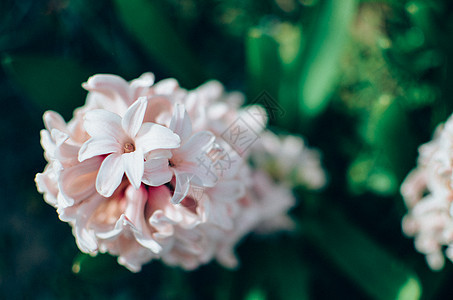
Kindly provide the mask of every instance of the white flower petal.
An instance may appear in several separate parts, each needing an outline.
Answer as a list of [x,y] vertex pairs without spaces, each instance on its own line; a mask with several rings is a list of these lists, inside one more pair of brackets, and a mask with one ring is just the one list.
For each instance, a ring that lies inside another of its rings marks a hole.
[[207,131],[203,131],[195,134],[184,144],[177,151],[179,157],[184,157],[184,160],[191,161],[197,161],[202,156],[207,154],[213,145],[215,140],[215,136],[211,132]]
[[130,136],[128,137],[134,138],[142,125],[144,116],[146,111],[147,103],[146,97],[141,97],[131,106],[129,108],[125,114],[122,120],[122,126],[124,130]]
[[169,167],[168,163],[168,159],[164,158],[159,159],[155,159],[147,160],[144,165],[144,172],[142,180],[145,184],[152,186],[159,186],[165,184],[171,180],[173,174]]
[[140,129],[137,135],[135,140],[135,144],[136,148],[141,148],[144,153],[157,149],[170,149],[179,147],[180,143],[180,139],[178,135],[174,133],[169,129],[163,126],[157,124],[151,123],[144,123]]
[[98,192],[105,197],[110,197],[119,185],[121,183],[124,172],[123,161],[121,155],[114,153],[106,157],[102,163],[96,179],[96,188]]
[[58,174],[50,164],[46,166],[46,167],[43,173],[38,173],[35,177],[35,181],[37,188],[39,192],[44,194],[44,200],[52,206],[56,207],[58,202],[57,200],[58,188],[57,186]]
[[184,105],[180,104],[175,104],[172,118],[169,127],[170,129],[180,136],[181,140],[184,141],[188,138],[189,138],[192,133],[192,126],[191,121],[185,108]]
[[199,164],[189,163],[182,164],[177,168],[178,172],[186,174],[190,174],[189,178],[192,183],[198,186],[213,187],[219,179],[220,175],[216,167],[209,158],[206,157],[204,160],[200,160]]
[[52,129],[51,132],[51,136],[52,138],[55,142],[56,146],[61,146],[65,141],[69,139],[69,135],[57,129]]
[[172,198],[171,201],[173,204],[177,204],[181,202],[187,195],[189,191],[190,185],[190,181],[193,175],[188,173],[181,173],[177,171],[175,171],[175,177],[176,181],[175,186],[174,193]]
[[148,160],[156,159],[160,159],[164,158],[169,159],[172,157],[172,154],[170,150],[164,149],[157,149],[152,151],[151,151],[146,154],[145,159]]
[[92,157],[112,153],[120,153],[122,149],[121,150],[121,146],[116,139],[106,136],[102,138],[92,138],[83,144],[79,151],[78,156],[78,160],[81,162]]
[[144,171],[144,158],[143,153],[140,148],[135,150],[137,151],[122,154],[123,164],[124,170],[129,180],[134,188],[138,189],[140,186]]
[[55,158],[55,154],[56,146],[54,141],[51,136],[49,131],[44,129],[40,131],[40,137],[41,137],[40,141],[41,145],[45,152],[45,156],[48,161],[49,161]]
[[116,139],[120,143],[121,143],[128,139],[121,125],[121,117],[114,113],[101,109],[97,109],[87,112],[84,118],[84,127],[87,132],[91,137],[102,138],[107,136]]

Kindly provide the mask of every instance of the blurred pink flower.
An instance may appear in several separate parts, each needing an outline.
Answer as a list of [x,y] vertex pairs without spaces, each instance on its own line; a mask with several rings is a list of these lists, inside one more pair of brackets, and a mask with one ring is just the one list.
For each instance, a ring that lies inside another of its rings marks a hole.
[[264,169],[276,179],[284,182],[290,186],[304,186],[310,189],[319,189],[325,186],[326,182],[326,175],[321,165],[320,155],[319,151],[307,147],[304,140],[300,137],[288,135],[276,135],[269,131],[261,134],[260,142],[255,144],[251,157],[253,162],[259,166],[259,168]]
[[409,173],[401,186],[401,193],[409,210],[402,222],[403,231],[406,235],[415,237],[415,246],[418,251],[426,255],[427,262],[433,270],[438,270],[444,267],[444,248],[446,246],[445,255],[453,261],[453,218],[452,214],[453,192],[452,188],[453,164],[453,120],[451,116],[444,125],[437,128],[433,140],[423,145],[419,149],[418,166]]

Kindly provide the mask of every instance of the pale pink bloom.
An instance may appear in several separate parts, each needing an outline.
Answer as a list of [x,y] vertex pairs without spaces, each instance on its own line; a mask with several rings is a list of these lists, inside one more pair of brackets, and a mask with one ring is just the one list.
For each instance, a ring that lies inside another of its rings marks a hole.
[[[89,112],[85,115],[84,126],[86,130],[91,137],[88,141],[84,143],[79,153],[79,161],[82,162],[89,158],[101,155],[107,155],[101,165],[96,181],[96,188],[99,193],[106,197],[111,196],[120,183],[124,174],[126,175],[133,186],[138,189],[143,177],[145,166],[144,157],[148,152],[158,149],[169,149],[178,147],[180,142],[179,137],[166,127],[153,123],[142,123],[145,113],[147,105],[147,98],[139,98],[134,104],[129,107],[123,118],[116,114],[103,110],[94,110]],[[162,178],[163,182],[155,183],[158,185],[168,182],[171,178]],[[160,165],[165,165],[165,160],[159,160]]]
[[449,118],[444,126],[439,126],[432,141],[423,145],[419,149],[418,167],[411,171],[401,186],[401,193],[409,210],[408,214],[403,219],[402,225],[404,233],[415,238],[415,246],[418,251],[425,254],[429,266],[434,270],[440,270],[444,265],[443,247],[447,246],[446,256],[453,260],[452,252],[453,240],[453,218],[452,210],[453,194],[452,185],[453,167],[452,163],[453,157],[453,119]]
[[301,137],[286,135],[276,135],[269,131],[265,131],[260,135],[260,139],[254,144],[251,154],[252,161],[260,168],[265,170],[270,173],[273,177],[285,182],[291,186],[301,185],[314,190],[322,188],[326,183],[326,175],[321,165],[321,159],[319,151],[309,148]]
[[295,204],[295,199],[290,189],[285,186],[273,182],[269,175],[262,171],[255,171],[252,177],[253,181],[252,194],[248,196],[254,199],[252,203],[255,206],[253,210],[258,211],[259,217],[254,230],[263,233],[284,229],[289,230],[293,228],[294,224],[287,213]]
[[[263,108],[256,105],[241,109],[244,97],[239,93],[226,93],[219,82],[212,81],[192,91],[183,90],[175,79],[167,79],[154,84],[154,76],[147,72],[139,78],[128,82],[118,76],[104,74],[92,76],[83,87],[89,91],[86,105],[76,110],[73,119],[66,123],[57,113],[47,112],[44,116],[45,129],[41,133],[41,141],[48,164],[43,173],[37,174],[36,183],[39,191],[44,194],[45,201],[56,208],[61,220],[70,224],[78,246],[82,252],[94,254],[101,252],[118,256],[118,262],[134,272],[138,272],[144,263],[157,258],[168,264],[191,270],[214,259],[226,267],[235,267],[238,261],[233,251],[243,237],[253,231],[263,232],[291,228],[292,222],[286,213],[295,203],[286,180],[269,176],[265,170],[254,170],[248,164],[249,156],[260,142],[268,118]],[[308,172],[320,172],[319,156],[311,155],[304,143],[281,142],[262,156],[277,162],[282,153],[292,158],[300,154],[304,157],[298,166]],[[453,238],[453,226],[442,234]],[[284,171],[291,166],[281,160]],[[244,140],[252,143],[242,145],[236,143]],[[311,182],[306,185],[318,186]]]

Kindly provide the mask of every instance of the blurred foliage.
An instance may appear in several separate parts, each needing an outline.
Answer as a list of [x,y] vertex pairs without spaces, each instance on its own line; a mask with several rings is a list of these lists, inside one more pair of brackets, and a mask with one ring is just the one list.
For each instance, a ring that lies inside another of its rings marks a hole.
[[[429,140],[435,127],[453,112],[453,86],[450,82],[453,70],[453,3],[449,1],[267,0],[263,1],[239,0],[217,1],[171,0],[156,2],[145,0],[88,1],[84,0],[0,1],[0,86],[4,108],[1,112],[2,164],[0,251],[0,299],[104,299],[363,299],[419,299],[448,298],[453,288],[448,282],[453,270],[450,263],[443,271],[435,273],[428,269],[422,256],[415,251],[411,240],[401,235],[400,222],[406,210],[399,195],[400,182],[415,164],[418,146]],[[286,131],[306,136],[310,144],[320,149],[330,178],[329,186],[320,192],[295,191],[300,204],[291,212],[298,223],[298,232],[262,238],[248,236],[237,249],[242,265],[232,272],[212,263],[193,272],[186,272],[154,262],[144,267],[142,272],[134,274],[117,265],[113,256],[90,257],[79,253],[68,225],[59,221],[53,208],[44,203],[33,182],[34,173],[42,171],[45,164],[39,142],[42,112],[49,109],[59,111],[68,121],[74,108],[83,104],[85,93],[79,85],[94,73],[114,73],[131,80],[147,70],[154,72],[157,78],[176,77],[184,87],[192,88],[212,77],[224,82],[228,89],[239,89],[247,94],[249,102],[261,103],[270,110],[270,124]]]

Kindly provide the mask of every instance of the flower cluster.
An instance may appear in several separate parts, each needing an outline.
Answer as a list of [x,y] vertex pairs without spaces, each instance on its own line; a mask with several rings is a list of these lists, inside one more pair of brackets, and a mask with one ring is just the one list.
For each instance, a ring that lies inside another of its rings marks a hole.
[[324,175],[318,157],[300,143],[294,148],[264,130],[267,120],[265,110],[257,104],[242,108],[243,96],[239,93],[225,93],[220,83],[211,81],[190,92],[181,88],[173,78],[154,83],[154,74],[146,73],[129,83],[116,75],[95,75],[82,85],[88,92],[86,104],[75,111],[72,119],[67,124],[59,114],[49,111],[44,114],[45,130],[41,130],[41,141],[48,164],[43,172],[36,175],[36,183],[46,202],[55,207],[61,220],[70,223],[80,251],[93,254],[107,252],[118,257],[118,262],[136,273],[151,259],[160,259],[170,265],[177,265],[189,270],[215,259],[228,268],[237,265],[234,248],[238,241],[249,232],[290,228],[292,223],[286,213],[295,203],[289,185],[277,182],[267,171],[249,165],[251,152],[257,151],[255,157],[279,156],[279,149],[292,150],[289,160],[298,159],[298,165],[316,175],[310,177],[302,169],[298,178],[311,188],[319,188],[324,182]]
[[401,187],[401,193],[409,210],[402,223],[405,234],[415,237],[415,246],[417,250],[425,255],[429,266],[434,270],[442,269],[445,263],[444,252],[449,259],[453,260],[453,189],[452,181],[453,171],[453,117],[450,117],[445,124],[438,126],[433,139],[419,148],[418,166],[410,172]]

